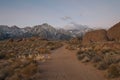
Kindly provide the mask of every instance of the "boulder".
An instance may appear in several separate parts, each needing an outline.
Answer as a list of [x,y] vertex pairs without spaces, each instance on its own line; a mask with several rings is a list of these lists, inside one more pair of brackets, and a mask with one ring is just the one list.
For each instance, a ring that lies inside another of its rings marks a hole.
[[97,42],[101,42],[108,41],[107,32],[106,30],[102,29],[98,30],[96,30],[88,32],[84,35],[82,43],[84,44],[88,43]]
[[120,41],[120,22],[116,24],[107,31],[107,34],[110,40],[113,41]]

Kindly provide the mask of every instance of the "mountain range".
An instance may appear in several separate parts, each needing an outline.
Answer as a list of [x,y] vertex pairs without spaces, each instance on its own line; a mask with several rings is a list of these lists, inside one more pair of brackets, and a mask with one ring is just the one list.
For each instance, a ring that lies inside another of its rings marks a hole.
[[0,40],[2,40],[12,38],[24,38],[36,36],[39,37],[50,40],[67,40],[73,37],[79,36],[80,37],[86,32],[90,30],[93,30],[85,26],[81,26],[75,27],[72,26],[72,28],[68,26],[69,27],[60,28],[62,29],[57,29],[50,25],[46,23],[45,23],[41,25],[38,25],[31,27],[20,28],[16,26],[12,26],[10,27],[6,25],[0,25]]
[[93,29],[88,27],[87,25],[83,25],[72,22],[71,24],[65,26],[64,29],[65,30],[71,33],[72,37],[79,37],[83,36],[86,32],[94,30]]

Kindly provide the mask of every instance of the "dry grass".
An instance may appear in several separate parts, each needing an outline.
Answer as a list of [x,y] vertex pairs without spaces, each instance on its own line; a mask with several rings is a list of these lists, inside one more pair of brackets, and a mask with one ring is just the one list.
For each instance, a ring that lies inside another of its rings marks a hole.
[[[39,75],[41,76],[40,70],[39,67],[40,66],[39,62],[42,62],[48,60],[48,57],[50,60],[50,55],[49,55],[51,51],[52,50],[56,49],[62,46],[62,43],[59,41],[51,41],[43,40],[36,38],[31,38],[27,39],[23,39],[15,40],[12,39],[4,41],[0,41],[0,80],[38,80],[40,79]],[[36,79],[37,78],[39,79]]]
[[[120,62],[120,43],[118,42],[107,42],[105,43],[94,43],[87,45],[84,46],[84,45],[79,48],[80,49],[77,53],[77,55],[78,59],[82,62],[89,62],[93,64],[96,68],[100,70],[104,70],[107,71],[106,75],[111,78],[120,77],[119,72],[120,74],[120,68],[118,69],[119,66],[117,66]],[[114,65],[115,64],[117,65]]]

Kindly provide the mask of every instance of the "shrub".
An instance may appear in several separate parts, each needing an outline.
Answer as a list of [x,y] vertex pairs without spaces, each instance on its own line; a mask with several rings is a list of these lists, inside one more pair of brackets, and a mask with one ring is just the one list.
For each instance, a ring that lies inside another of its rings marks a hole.
[[20,77],[16,74],[12,75],[11,77],[7,77],[6,80],[21,80]]
[[0,55],[0,59],[4,59],[6,57],[5,54],[1,53]]
[[44,48],[39,48],[38,51],[40,54],[50,53],[48,49]]
[[116,64],[112,64],[108,69],[107,72],[107,76],[110,78],[120,77],[120,68],[119,70],[120,66]]
[[86,55],[77,55],[78,60],[82,60],[85,56]]
[[82,60],[85,56],[83,53],[85,52],[79,50],[77,53],[77,56],[78,60]]
[[95,63],[99,62],[103,59],[98,55],[96,55],[92,58],[92,62]]
[[107,65],[105,61],[102,61],[98,63],[96,67],[98,68],[96,69],[103,70],[104,70],[108,68],[108,63]]
[[31,76],[37,72],[37,66],[35,64],[31,64],[29,65],[28,65],[21,70],[20,73],[23,77],[27,79],[31,77]]

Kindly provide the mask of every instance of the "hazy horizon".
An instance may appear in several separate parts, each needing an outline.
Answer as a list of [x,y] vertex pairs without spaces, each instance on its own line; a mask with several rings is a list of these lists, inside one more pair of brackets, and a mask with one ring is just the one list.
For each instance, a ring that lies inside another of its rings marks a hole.
[[16,25],[20,27],[32,26],[41,24],[46,23],[47,23],[55,27],[63,27],[67,25],[72,25],[73,23],[77,25],[86,25],[93,28],[93,27],[100,28],[108,28],[120,21],[120,9],[119,11],[120,5],[120,0],[0,0],[0,25],[10,25],[8,26]]

